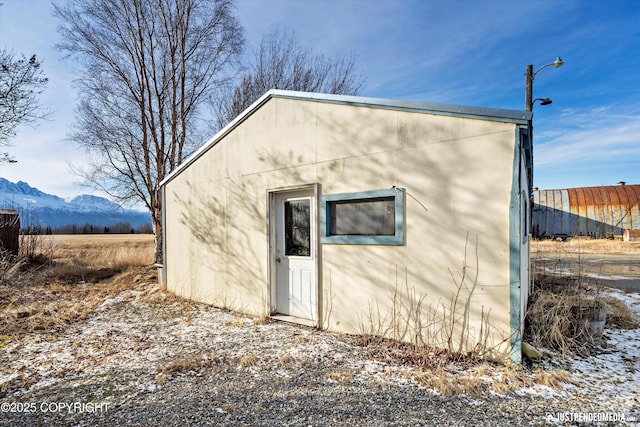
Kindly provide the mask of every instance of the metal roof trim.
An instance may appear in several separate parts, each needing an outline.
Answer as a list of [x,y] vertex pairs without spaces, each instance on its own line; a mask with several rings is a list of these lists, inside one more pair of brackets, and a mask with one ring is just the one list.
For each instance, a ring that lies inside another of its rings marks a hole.
[[434,103],[354,96],[304,92],[273,89],[263,95],[242,113],[223,128],[193,153],[181,164],[158,184],[162,187],[212,147],[216,145],[220,140],[251,115],[271,98],[295,99],[308,101],[340,104],[403,111],[469,118],[473,118],[527,125],[532,121],[532,112],[525,111],[480,107],[476,107]]
[[351,105],[427,113],[481,118],[512,122],[519,124],[527,124],[532,118],[532,112],[515,110],[481,107],[465,106],[449,104],[432,103],[419,101],[398,100],[378,98],[329,94],[279,90],[272,90],[266,93],[275,97],[295,99]]

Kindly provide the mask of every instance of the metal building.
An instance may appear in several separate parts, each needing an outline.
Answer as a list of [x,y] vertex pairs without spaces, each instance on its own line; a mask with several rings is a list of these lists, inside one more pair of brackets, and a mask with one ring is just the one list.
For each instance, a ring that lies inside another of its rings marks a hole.
[[533,190],[534,199],[532,221],[533,228],[532,232],[533,236],[541,238],[554,237],[589,236],[595,238],[612,238],[618,236],[622,236],[625,230],[640,230],[640,185],[627,185],[623,181],[614,186],[587,187],[553,190]]
[[20,221],[18,212],[13,209],[6,209],[2,208],[0,211],[0,250],[5,250],[10,252],[15,255],[18,255],[19,249],[19,241]]
[[[442,327],[412,323],[413,319],[442,318],[457,287],[450,279],[469,255],[476,261],[473,296],[470,288],[462,291],[471,303],[465,310],[464,320],[455,319],[456,347],[465,351],[475,349],[482,330],[490,337],[482,342],[491,343],[491,357],[520,363],[521,330],[527,303],[529,278],[529,244],[527,222],[530,205],[531,164],[530,112],[274,90],[267,93],[188,158],[160,184],[163,203],[163,251],[162,280],[168,290],[191,299],[247,313],[347,333],[364,333],[363,321],[376,327],[374,334],[395,334],[387,319],[402,323],[410,332],[400,338],[414,343],[418,333],[436,348],[449,346],[438,338]],[[410,319],[387,317],[401,306],[416,308]],[[429,303],[417,308],[416,298],[428,297]]]

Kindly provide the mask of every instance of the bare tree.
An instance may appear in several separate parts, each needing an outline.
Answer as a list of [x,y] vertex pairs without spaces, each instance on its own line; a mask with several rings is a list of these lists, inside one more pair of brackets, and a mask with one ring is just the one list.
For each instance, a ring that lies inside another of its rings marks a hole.
[[[48,81],[43,72],[40,63],[34,54],[28,61],[24,56],[17,56],[15,52],[4,49],[0,51],[0,146],[8,146],[16,133],[16,128],[22,124],[31,123],[39,119],[45,118],[48,114],[43,111],[38,99]],[[15,162],[7,152],[0,153],[0,163]]]
[[69,0],[54,6],[54,12],[61,20],[59,30],[64,41],[58,46],[80,65],[79,79],[80,101],[76,111],[77,122],[70,136],[71,140],[87,150],[91,159],[86,166],[77,170],[87,185],[100,189],[120,201],[141,201],[150,212],[155,236],[155,262],[162,260],[162,201],[158,192],[159,184],[201,141],[195,136],[197,113],[203,102],[208,99],[214,89],[228,81],[244,43],[243,31],[235,16],[233,0]]
[[224,89],[217,94],[214,106],[217,118],[217,125],[220,129],[236,117],[266,92],[271,89],[277,89],[349,95],[357,95],[364,83],[364,77],[357,72],[354,55],[338,55],[334,58],[328,58],[322,54],[316,54],[299,46],[292,33],[285,33],[276,31],[268,34],[264,37],[247,71],[236,86]]

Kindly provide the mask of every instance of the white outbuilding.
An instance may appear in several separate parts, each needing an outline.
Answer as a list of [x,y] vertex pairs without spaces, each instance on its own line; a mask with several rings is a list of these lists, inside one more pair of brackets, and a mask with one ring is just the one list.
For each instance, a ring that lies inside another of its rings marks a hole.
[[162,182],[163,214],[163,261],[161,281],[168,290],[187,298],[257,316],[264,316],[335,331],[378,335],[458,351],[481,350],[487,357],[520,363],[523,321],[529,289],[530,200],[532,176],[531,112],[271,90],[195,152]]

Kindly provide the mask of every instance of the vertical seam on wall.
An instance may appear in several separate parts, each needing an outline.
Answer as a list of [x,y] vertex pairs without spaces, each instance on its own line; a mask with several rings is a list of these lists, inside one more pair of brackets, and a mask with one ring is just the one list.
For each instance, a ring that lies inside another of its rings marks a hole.
[[161,235],[162,239],[162,266],[163,264],[162,273],[162,290],[167,290],[168,286],[167,279],[167,245],[166,214],[166,184],[161,187],[161,201],[162,205],[161,214],[161,221],[162,231]]
[[512,177],[511,196],[509,212],[509,240],[510,290],[510,357],[513,364],[521,364],[521,344],[522,340],[521,319],[521,283],[520,272],[521,268],[520,245],[520,151],[521,140],[520,128],[516,125],[512,170]]

